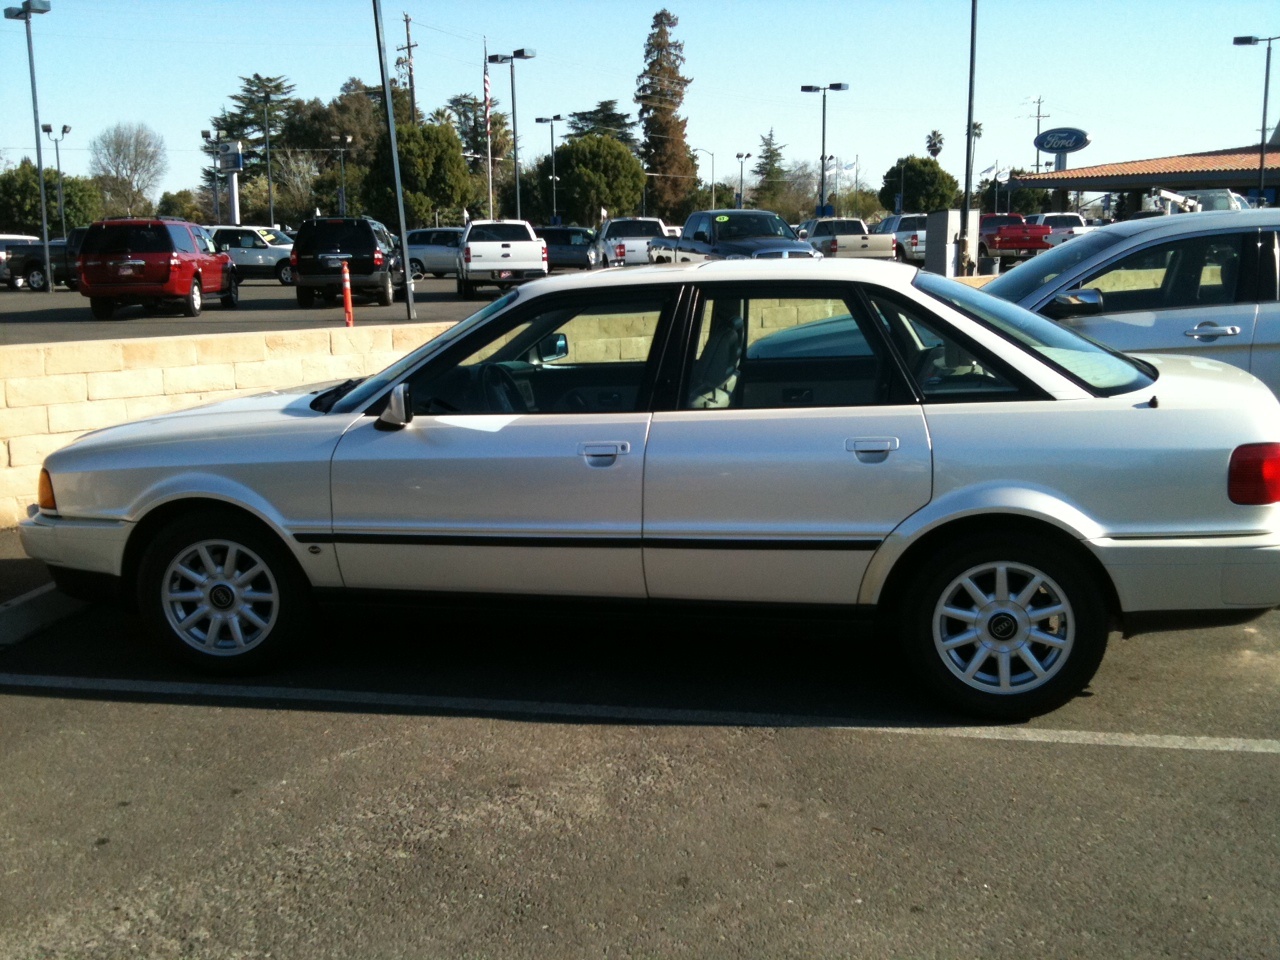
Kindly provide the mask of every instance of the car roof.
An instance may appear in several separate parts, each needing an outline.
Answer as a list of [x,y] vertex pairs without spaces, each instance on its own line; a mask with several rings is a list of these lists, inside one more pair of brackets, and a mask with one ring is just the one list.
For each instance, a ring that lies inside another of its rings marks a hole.
[[1125,237],[1141,234],[1155,237],[1176,235],[1200,230],[1229,229],[1240,226],[1263,228],[1280,228],[1280,207],[1260,210],[1220,211],[1208,211],[1149,217],[1106,225],[1098,228],[1117,236]]

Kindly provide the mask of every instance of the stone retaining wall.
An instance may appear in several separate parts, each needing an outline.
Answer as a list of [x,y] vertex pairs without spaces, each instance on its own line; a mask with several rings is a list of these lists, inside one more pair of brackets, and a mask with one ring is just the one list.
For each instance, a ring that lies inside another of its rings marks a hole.
[[173,337],[0,346],[0,526],[11,526],[26,515],[27,506],[35,501],[40,467],[45,456],[88,431],[183,408],[276,388],[366,375],[378,371],[451,325],[435,323],[269,332],[216,334]]

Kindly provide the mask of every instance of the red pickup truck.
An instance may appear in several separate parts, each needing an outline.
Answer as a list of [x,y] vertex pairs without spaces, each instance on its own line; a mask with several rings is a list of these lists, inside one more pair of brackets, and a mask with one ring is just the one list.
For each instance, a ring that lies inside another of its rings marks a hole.
[[1046,239],[1052,227],[1027,224],[1023,216],[1019,214],[987,214],[980,217],[978,256],[983,257],[997,257],[1005,259],[1026,259],[1050,247]]

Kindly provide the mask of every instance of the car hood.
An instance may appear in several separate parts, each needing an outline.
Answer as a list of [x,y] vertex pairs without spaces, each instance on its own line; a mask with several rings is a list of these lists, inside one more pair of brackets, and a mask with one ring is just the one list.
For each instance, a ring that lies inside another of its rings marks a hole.
[[[305,423],[323,420],[332,415],[310,409],[317,393],[337,382],[302,386],[229,399],[166,413],[140,420],[101,429],[84,435],[50,456],[50,464],[65,457],[79,458],[126,447],[135,451],[145,447],[223,439],[242,442],[249,438],[275,434],[282,426],[292,424],[300,427]],[[335,434],[340,432],[355,415],[333,415]]]
[[763,251],[796,251],[811,256],[814,250],[807,242],[777,237],[751,237],[747,238],[717,241],[716,248],[721,254],[736,253],[751,256]]

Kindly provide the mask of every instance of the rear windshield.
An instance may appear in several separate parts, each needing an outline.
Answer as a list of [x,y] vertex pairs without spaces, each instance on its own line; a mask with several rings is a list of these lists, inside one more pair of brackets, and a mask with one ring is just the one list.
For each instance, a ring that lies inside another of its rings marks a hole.
[[605,235],[605,239],[625,238],[660,237],[665,235],[662,225],[658,221],[648,220],[635,220],[633,221],[615,221],[610,224]]
[[473,226],[467,237],[467,242],[516,242],[527,241],[531,239],[528,228],[521,224],[513,224],[496,223],[477,225]]
[[371,253],[375,245],[373,231],[368,223],[357,221],[336,219],[332,220],[320,220],[304,223],[299,233],[295,246],[297,252],[302,256],[320,249],[355,253]]
[[835,235],[861,235],[867,232],[865,226],[861,220],[839,220],[830,222]]
[[909,217],[903,217],[898,226],[898,230],[903,231],[910,230],[917,231],[926,229],[927,223],[927,216],[911,216]]
[[163,224],[108,224],[94,224],[89,228],[80,252],[85,255],[135,253],[169,253],[172,249],[172,244],[167,230]]
[[1001,227],[1015,225],[1026,225],[1022,216],[1011,216],[991,216],[985,219],[985,225],[987,229],[995,229]]

